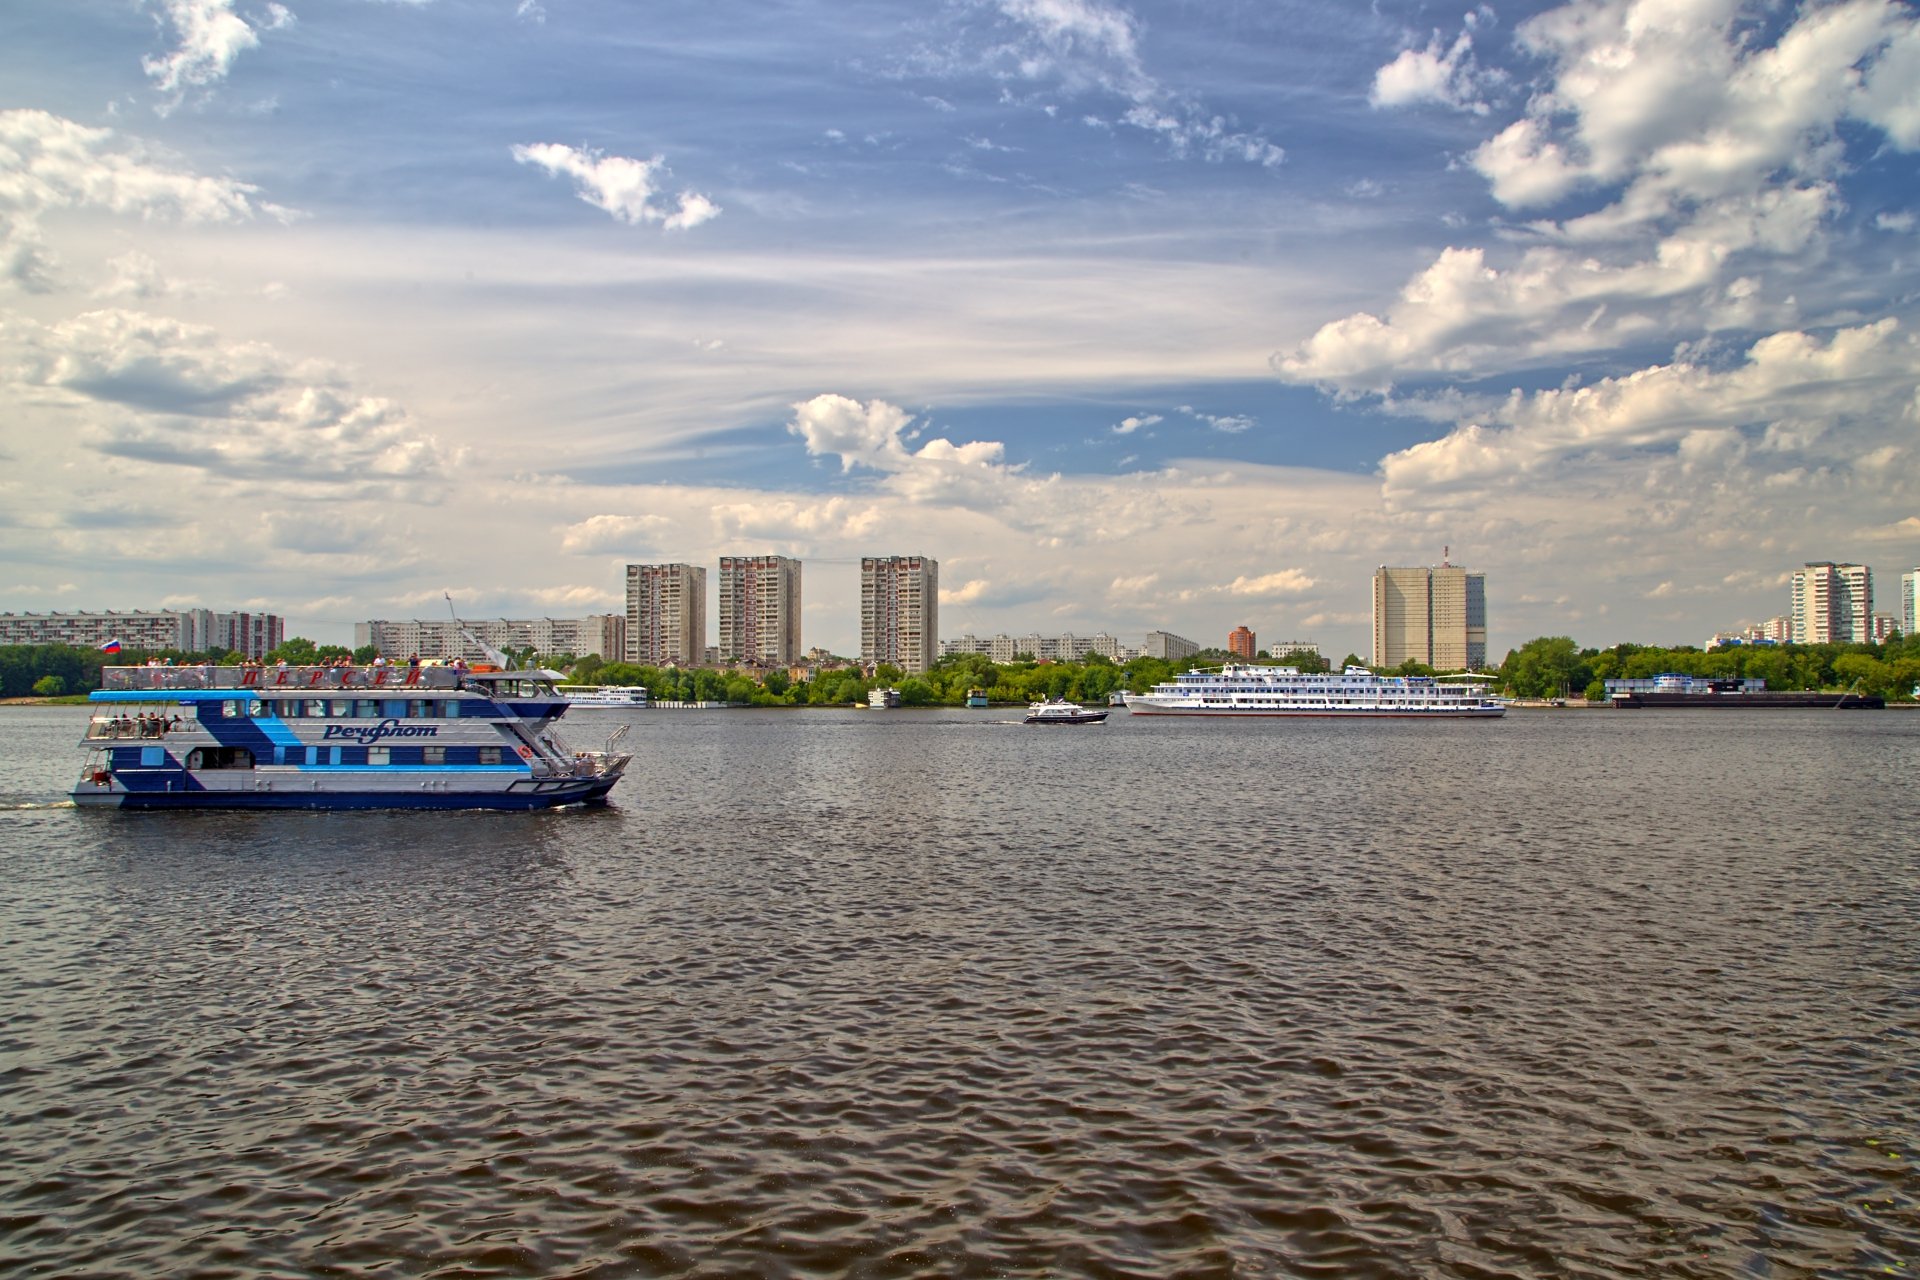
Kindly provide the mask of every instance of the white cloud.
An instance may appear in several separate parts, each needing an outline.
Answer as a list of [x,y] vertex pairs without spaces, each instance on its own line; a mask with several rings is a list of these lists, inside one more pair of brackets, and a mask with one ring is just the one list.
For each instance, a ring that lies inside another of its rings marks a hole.
[[1463,31],[1445,50],[1437,32],[1424,48],[1405,48],[1395,59],[1377,70],[1368,100],[1378,109],[1434,103],[1484,116],[1490,109],[1480,93],[1478,68],[1473,57],[1473,43],[1471,31]]
[[[112,130],[84,126],[42,110],[20,109],[0,112],[0,274],[28,291],[43,292],[54,287],[53,262],[41,239],[40,219],[55,211],[92,208],[145,220],[170,220],[188,224],[241,222],[254,217],[256,187],[228,179],[202,177],[151,160],[139,143],[118,138]],[[285,217],[288,211],[263,203],[256,208]]]
[[152,258],[137,250],[130,250],[106,263],[109,276],[92,291],[96,298],[145,301],[169,297],[193,298],[207,296],[215,290],[209,282],[176,278],[166,275]]
[[640,160],[552,143],[512,146],[514,160],[542,168],[553,174],[573,177],[579,199],[629,224],[658,223],[668,230],[687,230],[720,215],[720,207],[702,194],[684,190],[672,207],[657,189],[656,180],[665,166],[662,157]]
[[[224,79],[238,55],[258,46],[259,39],[253,28],[233,12],[233,0],[158,0],[160,8],[178,43],[176,48],[165,56],[144,58],[141,65],[162,92],[178,94],[190,86],[202,87]],[[269,5],[265,26],[270,30],[289,25],[293,16],[280,4]]]
[[19,392],[54,396],[75,410],[83,425],[78,442],[102,454],[138,462],[180,467],[233,481],[276,480],[294,493],[338,488],[431,501],[443,482],[443,465],[458,460],[418,431],[400,405],[353,392],[342,375],[320,362],[295,360],[264,343],[227,341],[211,328],[125,310],[98,310],[47,327],[19,317],[0,323],[0,379]]
[[[1105,92],[1131,104],[1121,114],[1121,122],[1160,138],[1177,157],[1197,156],[1211,163],[1238,161],[1274,169],[1284,162],[1285,150],[1256,133],[1239,130],[1224,116],[1209,111],[1191,97],[1168,90],[1145,68],[1138,22],[1123,9],[1094,0],[997,0],[999,11],[1023,31],[1024,37],[999,53],[1014,66],[1017,76],[1026,81],[1057,79],[1068,93]],[[1107,123],[1096,116],[1082,116],[1085,123],[1106,129]]]
[[876,534],[882,526],[883,512],[874,505],[836,496],[822,500],[799,501],[790,499],[721,503],[712,507],[716,534],[723,542],[745,540],[795,545],[831,538],[856,540]]
[[660,536],[671,531],[673,522],[659,515],[631,516],[598,514],[567,526],[562,532],[561,549],[571,553],[615,552],[629,554],[649,552],[659,544]]
[[[1816,283],[1829,220],[1840,206],[1841,127],[1849,121],[1880,127],[1895,147],[1920,145],[1908,135],[1911,77],[1905,100],[1884,91],[1920,48],[1920,17],[1890,0],[1848,0],[1802,11],[1771,46],[1754,43],[1737,0],[1576,0],[1522,23],[1520,40],[1550,68],[1523,115],[1475,151],[1472,161],[1501,202],[1515,209],[1549,205],[1580,191],[1612,192],[1598,207],[1562,222],[1539,221],[1513,235],[1534,242],[1514,260],[1496,259],[1483,248],[1452,246],[1407,284],[1387,315],[1365,310],[1333,322],[1273,361],[1282,377],[1352,390],[1384,390],[1402,378],[1436,374],[1476,377],[1490,368],[1526,367],[1678,334],[1796,323],[1795,275]],[[1441,64],[1410,61],[1393,92],[1407,98],[1439,84]],[[1772,289],[1756,284],[1756,264],[1768,266]]]
[[940,604],[956,606],[973,604],[983,599],[991,589],[991,585],[986,579],[971,579],[963,584],[950,588],[943,587],[939,594]]
[[1584,185],[1632,182],[1623,203],[1657,217],[1682,201],[1706,201],[1753,191],[1782,170],[1802,178],[1824,174],[1834,161],[1825,144],[1849,117],[1879,126],[1903,149],[1920,144],[1920,107],[1913,106],[1912,77],[1899,78],[1919,58],[1914,15],[1891,0],[1854,0],[1804,9],[1773,46],[1753,47],[1739,24],[1741,6],[1734,0],[1577,0],[1522,23],[1521,42],[1552,66],[1552,89],[1535,96],[1526,115],[1474,153],[1474,163],[1491,181],[1496,197],[1513,208],[1546,204]]
[[917,450],[909,450],[902,436],[914,419],[899,407],[877,399],[865,404],[830,392],[791,406],[795,413],[788,430],[805,441],[809,454],[839,457],[843,474],[858,466],[888,473],[887,488],[900,495],[928,501],[973,501],[992,505],[1006,500],[1019,469],[1001,464],[1005,446],[998,442],[976,441],[957,445],[942,436],[928,440]]
[[1254,598],[1301,594],[1316,586],[1316,580],[1302,570],[1290,568],[1254,577],[1239,576],[1223,589],[1229,595]]
[[1890,431],[1910,442],[1915,424],[1915,386],[1920,383],[1920,344],[1889,320],[1836,332],[1828,343],[1802,332],[1778,332],[1752,345],[1741,365],[1722,372],[1687,363],[1653,367],[1583,387],[1515,394],[1485,421],[1465,423],[1445,437],[1388,455],[1381,467],[1389,497],[1457,487],[1509,484],[1585,455],[1617,459],[1649,450],[1668,450],[1688,464],[1754,451],[1780,455],[1808,454],[1814,464],[1843,461],[1847,446],[1831,438],[1836,425],[1849,425],[1851,448],[1864,458],[1881,446],[1880,433]]
[[1162,416],[1154,414],[1128,416],[1111,429],[1113,434],[1120,435],[1129,435],[1144,427],[1149,427],[1163,421]]

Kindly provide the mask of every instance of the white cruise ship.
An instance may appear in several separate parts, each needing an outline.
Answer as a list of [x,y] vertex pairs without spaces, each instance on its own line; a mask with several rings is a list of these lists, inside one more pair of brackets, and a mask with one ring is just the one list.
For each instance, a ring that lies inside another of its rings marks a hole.
[[1125,705],[1135,715],[1246,716],[1439,719],[1494,718],[1504,715],[1505,705],[1487,696],[1485,682],[1471,679],[1449,680],[1415,676],[1382,677],[1362,667],[1350,666],[1341,673],[1303,673],[1295,667],[1238,665],[1186,672],[1143,693],[1129,693]]

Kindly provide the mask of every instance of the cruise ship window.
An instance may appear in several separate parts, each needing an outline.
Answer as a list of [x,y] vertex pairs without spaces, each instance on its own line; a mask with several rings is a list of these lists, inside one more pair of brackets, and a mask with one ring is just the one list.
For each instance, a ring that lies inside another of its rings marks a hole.
[[355,700],[353,713],[356,717],[365,718],[371,718],[376,716],[376,701],[369,699]]
[[259,699],[253,699],[248,702],[248,715],[252,718],[260,718],[266,714],[266,705],[264,701]]
[[501,763],[501,748],[495,746],[491,747],[482,747],[478,749],[478,763],[484,765],[497,765]]
[[370,747],[368,751],[367,764],[383,766],[390,764],[390,748],[384,747]]
[[422,748],[422,763],[430,765],[444,764],[446,760],[446,748],[441,746],[427,746]]
[[328,713],[330,717],[339,718],[348,716],[351,711],[351,702],[344,700],[331,700],[328,705]]

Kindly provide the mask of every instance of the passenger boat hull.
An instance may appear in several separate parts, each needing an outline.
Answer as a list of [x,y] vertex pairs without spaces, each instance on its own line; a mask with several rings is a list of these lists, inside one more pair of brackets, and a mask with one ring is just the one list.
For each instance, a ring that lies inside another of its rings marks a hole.
[[106,785],[83,780],[70,795],[76,807],[144,811],[222,810],[468,810],[522,811],[604,803],[617,778],[565,784],[527,784],[498,791],[441,790],[424,784],[417,790],[380,789],[320,791],[293,778],[278,786],[274,780],[257,779],[250,789],[207,787],[189,776],[183,784],[165,778],[156,789],[145,780],[119,773]]

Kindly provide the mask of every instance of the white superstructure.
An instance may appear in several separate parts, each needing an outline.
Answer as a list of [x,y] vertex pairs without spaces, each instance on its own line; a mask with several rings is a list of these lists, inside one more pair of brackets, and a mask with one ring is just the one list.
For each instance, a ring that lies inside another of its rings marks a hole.
[[1473,680],[1447,681],[1421,676],[1381,677],[1362,667],[1350,666],[1341,673],[1305,673],[1294,667],[1233,664],[1220,668],[1191,670],[1144,693],[1129,693],[1125,704],[1131,713],[1143,715],[1311,716],[1343,718],[1406,718],[1429,719],[1492,718],[1504,715],[1505,706],[1487,696],[1485,682]]

